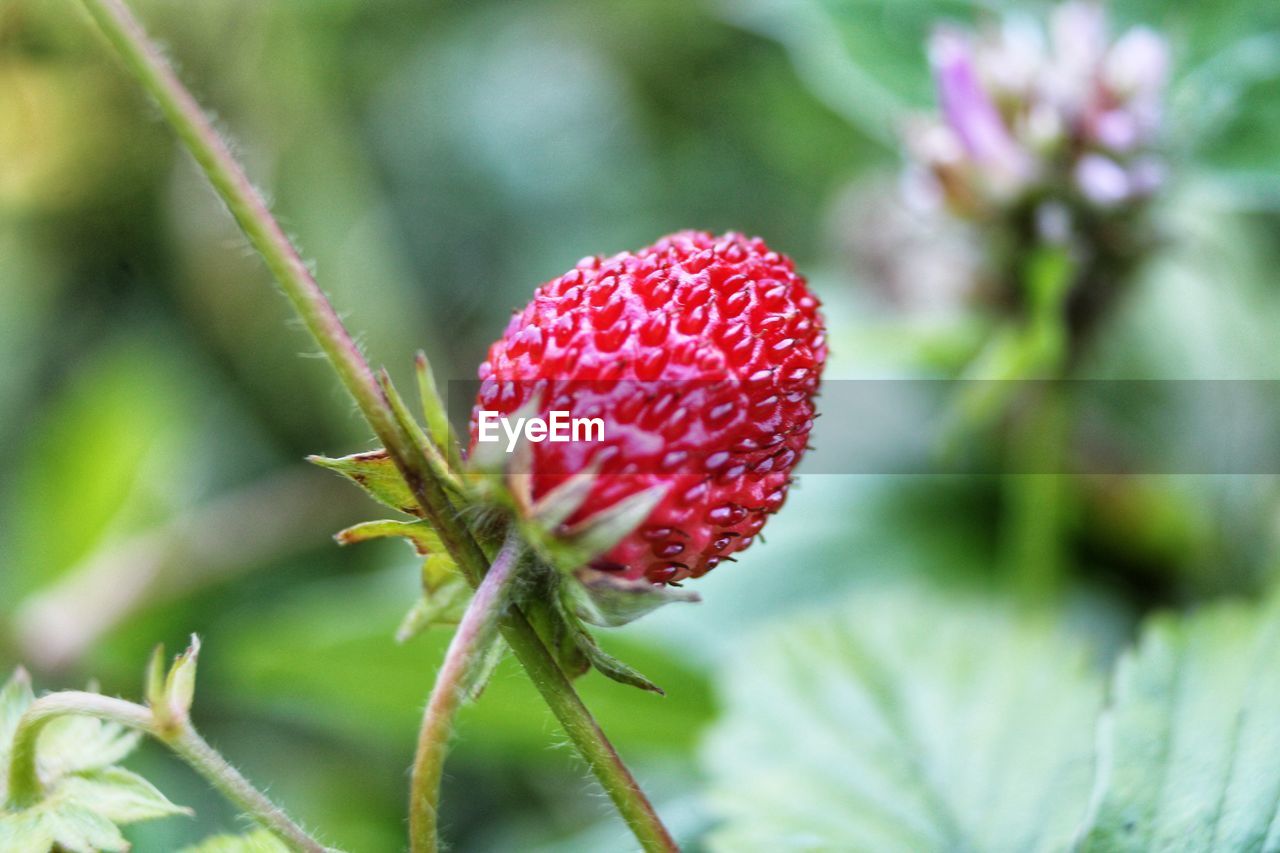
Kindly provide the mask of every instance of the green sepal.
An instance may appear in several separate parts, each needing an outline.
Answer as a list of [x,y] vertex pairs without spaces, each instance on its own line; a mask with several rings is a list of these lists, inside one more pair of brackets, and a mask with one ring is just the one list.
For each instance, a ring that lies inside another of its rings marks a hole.
[[144,695],[148,706],[155,708],[163,705],[165,701],[166,662],[165,647],[162,642],[155,647],[149,661],[145,676]]
[[572,633],[572,638],[579,651],[587,660],[591,667],[612,680],[663,696],[666,692],[635,669],[604,651],[590,632],[582,623],[581,619],[565,606],[572,606],[572,602],[564,600],[568,597],[567,588],[577,582],[570,580],[563,580],[560,585],[560,600],[557,610],[563,622]]
[[386,369],[380,369],[376,374],[376,379],[385,396],[402,431],[412,439],[422,453],[436,479],[442,484],[455,496],[462,496],[464,491],[462,484],[439,449],[413,417],[403,399],[395,388]]
[[424,592],[407,613],[396,632],[395,639],[400,644],[406,643],[431,627],[454,625],[460,620],[470,598],[472,591],[463,578],[456,573],[442,580],[433,581],[431,588],[427,586],[426,576],[438,572],[428,567],[434,561],[445,559],[437,555],[432,555],[425,560],[423,568],[424,582]]
[[455,470],[462,471],[461,455],[457,443],[453,438],[444,402],[439,393],[434,376],[425,353],[421,350],[416,354],[415,366],[419,394],[426,426],[432,440],[443,454],[449,465]]
[[461,685],[464,702],[469,703],[478,700],[509,649],[505,640],[499,635],[495,634],[482,653],[467,671]]
[[584,566],[578,569],[562,586],[566,597],[566,604],[578,617],[591,624],[607,627],[621,626],[641,617],[664,605],[677,602],[697,603],[702,600],[696,592],[669,586],[654,584],[642,579],[632,580]]
[[590,660],[582,649],[575,629],[571,627],[564,611],[558,604],[560,577],[545,568],[540,573],[530,572],[530,582],[521,591],[519,602],[525,615],[545,645],[556,658],[561,668],[570,679],[574,679],[591,670]]
[[632,495],[618,502],[565,531],[564,537],[573,547],[586,556],[578,565],[607,552],[638,528],[650,515],[666,496],[670,486],[662,485],[652,487]]
[[554,531],[582,507],[594,486],[601,466],[598,462],[592,462],[584,469],[558,485],[530,506],[529,520],[549,533]]
[[520,594],[519,603],[527,618],[568,677],[574,679],[593,669],[612,680],[664,696],[662,689],[636,670],[602,650],[575,610],[577,579],[543,565],[540,572],[530,572],[530,581]]
[[[667,486],[656,486],[630,496],[567,529],[561,524],[550,526],[545,519],[558,517],[584,490],[585,480],[575,478],[564,483],[532,506],[534,514],[541,506],[545,514],[541,517],[534,515],[519,516],[523,534],[544,561],[564,575],[568,576],[610,550],[643,523],[666,495]],[[551,504],[542,505],[550,497]],[[556,495],[561,488],[566,490]]]
[[399,471],[385,450],[379,449],[338,458],[332,458],[316,455],[307,457],[308,461],[346,477],[354,482],[380,503],[408,515],[422,517],[422,512],[415,498],[405,483]]
[[[499,429],[498,441],[476,442],[467,461],[468,481],[475,496],[503,505],[514,510],[522,517],[527,517],[529,505],[533,457],[531,444],[521,432],[509,453],[507,449],[508,436]],[[539,413],[539,401],[532,399],[506,418],[512,421],[533,417]]]
[[445,550],[439,536],[427,521],[376,520],[356,524],[337,533],[334,538],[341,545],[350,545],[382,538],[402,538],[408,541],[418,555],[425,556],[431,554],[443,554]]
[[161,644],[155,648],[149,662],[146,675],[145,692],[146,699],[160,728],[165,729],[187,722],[194,699],[198,661],[201,646],[199,638],[193,634],[189,647],[166,669],[164,648]]
[[421,568],[422,595],[406,615],[396,633],[396,642],[404,644],[431,627],[456,625],[461,618],[473,592],[451,556],[442,551],[427,554]]

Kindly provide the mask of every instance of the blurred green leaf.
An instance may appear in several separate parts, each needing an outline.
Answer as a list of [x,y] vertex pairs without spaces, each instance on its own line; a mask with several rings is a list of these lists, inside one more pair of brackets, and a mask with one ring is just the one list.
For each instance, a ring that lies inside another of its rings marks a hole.
[[1082,847],[1091,851],[1196,850],[1274,850],[1280,846],[1277,804],[1280,800],[1280,669],[1280,598],[1260,609],[1239,605],[1218,605],[1181,621],[1170,614],[1150,620],[1136,649],[1120,660],[1114,680],[1113,704],[1100,738],[1100,774],[1095,816]]
[[0,602],[17,601],[22,594],[55,577],[114,532],[167,516],[180,496],[173,484],[190,482],[183,475],[198,458],[185,454],[194,442],[190,397],[172,355],[148,344],[130,343],[97,350],[84,363],[76,366],[67,385],[30,428],[30,440],[13,464],[11,487],[12,512],[1,518],[12,556],[0,576]]
[[716,5],[721,14],[732,23],[776,40],[785,48],[801,79],[816,97],[866,135],[890,148],[896,147],[895,127],[909,107],[921,103],[930,91],[928,69],[924,62],[924,40],[931,26],[945,15],[969,14],[976,4],[959,0],[917,0],[913,2],[866,2],[862,0],[721,0]]
[[712,734],[706,754],[715,801],[726,822],[711,837],[712,849],[740,851],[786,849],[1052,851],[1068,845],[1086,812],[1093,775],[1094,726],[1102,700],[1101,679],[1090,669],[1087,647],[1042,619],[1020,615],[998,604],[900,590],[864,594],[829,612],[805,615],[772,632],[739,656],[726,681],[727,716]]
[[[219,656],[202,664],[205,690],[242,710],[289,720],[292,725],[311,726],[372,746],[410,749],[421,716],[420,710],[449,639],[449,631],[428,631],[416,642],[398,646],[390,640],[403,602],[413,589],[404,572],[394,570],[383,574],[315,583],[283,599],[263,601],[223,616],[225,627],[207,632],[218,636]],[[690,749],[712,713],[708,684],[682,653],[643,643],[625,629],[600,636],[608,652],[635,665],[669,690],[666,698],[648,695],[591,674],[575,682],[584,699],[619,748],[669,755]],[[458,752],[471,755],[500,754],[506,762],[540,764],[558,761],[545,747],[557,725],[522,672],[510,660],[503,662],[479,701],[462,712]]]
[[289,853],[289,847],[265,829],[246,835],[221,835],[212,837],[196,845],[184,849],[181,853]]

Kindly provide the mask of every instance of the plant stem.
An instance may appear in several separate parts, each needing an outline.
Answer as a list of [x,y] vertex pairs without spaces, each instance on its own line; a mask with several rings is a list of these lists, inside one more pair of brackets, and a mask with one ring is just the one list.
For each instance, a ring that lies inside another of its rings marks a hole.
[[149,709],[126,701],[94,694],[71,691],[51,694],[34,701],[21,718],[13,738],[9,769],[8,788],[10,804],[18,808],[26,808],[38,802],[43,796],[43,787],[39,779],[37,768],[37,746],[40,733],[47,724],[57,718],[69,715],[89,716],[148,733],[154,733],[154,719]]
[[644,851],[679,851],[678,847],[637,782],[558,664],[550,655],[523,614],[515,610],[503,619],[503,635],[578,752],[612,800]]
[[326,848],[312,838],[233,767],[202,738],[188,722],[169,728],[160,726],[151,710],[141,705],[92,693],[69,691],[44,696],[33,703],[20,720],[14,737],[8,780],[10,801],[16,808],[25,808],[39,802],[43,792],[37,769],[37,750],[39,735],[47,724],[60,717],[71,715],[92,717],[146,733],[165,744],[222,794],[293,849],[307,853],[325,853]]
[[322,853],[327,849],[313,839],[280,808],[256,788],[200,735],[189,723],[180,727],[175,734],[161,739],[178,755],[227,799],[296,849],[310,853]]
[[[193,97],[185,88],[121,0],[80,0],[83,5],[196,160],[252,244],[261,255],[393,460],[444,544],[472,585],[477,586],[488,570],[488,560],[462,520],[418,447],[399,425],[370,368],[315,279]],[[502,634],[575,745],[646,850],[674,850],[678,849],[637,783],[523,613],[516,607],[501,621]]]
[[513,530],[472,599],[452,638],[442,667],[436,678],[420,730],[412,780],[410,811],[410,836],[412,853],[434,853],[439,849],[438,832],[438,815],[441,779],[454,720],[468,693],[468,682],[482,664],[490,645],[495,641],[499,619],[509,603],[509,594],[517,575],[517,568],[523,552],[523,542]]
[[1066,408],[1058,386],[1051,384],[1032,400],[1032,407],[1016,414],[1009,426],[1006,464],[1008,468],[1003,481],[1004,536],[1001,544],[1008,572],[1016,591],[1029,606],[1043,605],[1054,601],[1062,581],[1064,506],[1067,496],[1060,470],[1063,464]]

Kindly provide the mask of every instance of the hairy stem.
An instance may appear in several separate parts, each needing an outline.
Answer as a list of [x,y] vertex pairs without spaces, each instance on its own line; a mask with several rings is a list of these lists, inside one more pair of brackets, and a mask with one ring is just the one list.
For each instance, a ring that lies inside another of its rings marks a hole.
[[162,739],[168,746],[227,799],[294,848],[311,853],[323,853],[326,848],[313,839],[280,808],[256,788],[219,753],[190,725],[186,723],[173,734]]
[[468,691],[468,682],[482,664],[490,645],[495,641],[499,619],[509,603],[509,594],[517,575],[517,568],[523,552],[523,544],[518,535],[512,532],[473,597],[451,640],[442,668],[438,674],[427,706],[419,736],[412,778],[410,813],[410,832],[412,853],[434,853],[439,849],[438,832],[438,812],[443,769],[456,715],[463,704]]
[[45,695],[33,703],[20,720],[14,738],[9,771],[9,799],[15,808],[26,808],[38,802],[44,794],[37,767],[37,747],[40,734],[48,723],[63,716],[86,716],[115,723],[150,735],[165,744],[229,800],[293,849],[307,853],[324,853],[325,847],[312,838],[211,747],[186,720],[173,727],[160,726],[150,709],[134,703],[90,693],[70,691]]
[[[188,92],[121,0],[80,0],[132,74],[157,103],[163,115],[196,160],[248,238],[261,255],[393,460],[444,544],[473,586],[478,585],[488,570],[488,562],[478,543],[460,518],[421,450],[400,426],[373,373],[313,276],[193,97]],[[502,634],[561,724],[646,850],[673,850],[677,848],[647,798],[524,615],[516,608],[501,621]]]

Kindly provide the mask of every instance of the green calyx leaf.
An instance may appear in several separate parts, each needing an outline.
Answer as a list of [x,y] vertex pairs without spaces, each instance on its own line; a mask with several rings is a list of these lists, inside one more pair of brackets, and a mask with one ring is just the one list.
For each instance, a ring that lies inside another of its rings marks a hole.
[[421,517],[422,513],[413,495],[405,483],[394,463],[384,449],[355,454],[335,459],[317,455],[309,456],[307,460],[319,466],[336,472],[354,482],[380,503],[408,515]]
[[580,618],[592,624],[607,627],[621,626],[641,617],[664,605],[677,602],[697,603],[702,600],[696,592],[664,585],[656,585],[642,579],[632,580],[621,578],[614,574],[582,566],[562,586],[568,608]]
[[[467,461],[467,477],[473,496],[515,511],[518,517],[527,518],[532,500],[531,492],[533,457],[532,446],[522,432],[517,436],[514,446],[510,446],[506,436],[500,436],[498,441],[476,443]],[[509,417],[513,422],[537,416],[539,409],[539,400],[531,399]]]
[[[595,471],[586,471],[574,476],[531,505],[529,513],[520,517],[521,531],[543,561],[560,572],[571,583],[582,581],[586,566],[594,559],[606,553],[642,524],[666,495],[667,486],[656,486],[632,495],[567,529],[562,522],[577,510],[590,492]],[[646,599],[653,605],[616,612],[612,603],[601,601],[601,613],[595,614],[593,606],[581,611],[582,617],[595,624],[610,625],[624,624],[662,604],[673,600],[698,601],[698,596],[674,592]],[[646,592],[654,588],[645,583],[626,589],[628,593]],[[626,596],[633,604],[638,602],[638,597],[634,594]],[[595,576],[587,574],[586,578],[594,582]]]
[[597,462],[592,462],[588,467],[574,475],[548,492],[530,506],[529,520],[550,533],[567,521],[572,515],[580,509],[594,487],[601,465]]
[[519,600],[523,610],[543,641],[556,657],[563,671],[573,679],[593,669],[612,680],[665,696],[659,687],[632,667],[606,653],[583,623],[575,608],[572,590],[580,582],[544,565],[541,571],[532,575]]
[[577,648],[586,659],[590,667],[612,680],[663,696],[667,695],[662,689],[634,668],[604,651],[590,632],[574,614],[560,611],[566,623],[574,632],[573,638]]
[[8,765],[19,720],[35,700],[29,677],[20,670],[0,691],[0,851],[44,851],[56,848],[77,853],[129,850],[119,826],[191,812],[172,803],[144,778],[118,766],[136,747],[142,735],[114,724],[83,716],[59,717],[48,724],[39,736],[37,760],[45,790],[42,800],[27,808],[9,811],[3,804],[7,802]]
[[469,703],[477,701],[510,648],[499,634],[485,647],[483,652],[468,670],[462,683],[463,701]]
[[416,354],[415,365],[420,400],[423,409],[424,421],[431,439],[442,452],[448,464],[455,470],[462,470],[461,458],[457,444],[453,439],[444,402],[439,393],[434,376],[424,352],[420,351]]
[[583,556],[574,569],[607,552],[638,528],[664,499],[670,487],[664,486],[655,486],[630,496],[601,511],[565,531],[562,538],[573,549]]
[[428,522],[422,521],[379,520],[360,523],[341,531],[333,537],[340,544],[345,546],[382,538],[402,538],[408,541],[419,555],[444,554],[444,548],[438,535]]
[[395,388],[388,373],[384,368],[376,373],[376,379],[390,405],[400,427],[414,442],[422,453],[435,477],[442,484],[455,496],[463,496],[463,486],[443,454],[442,448],[433,441],[413,417],[403,399]]
[[433,555],[425,561],[423,566],[424,592],[407,613],[397,630],[395,637],[397,642],[403,644],[408,642],[429,628],[437,626],[454,625],[459,621],[470,599],[472,591],[460,574],[454,573],[443,581],[427,582],[426,578],[434,573],[430,567],[433,561],[449,559]]

